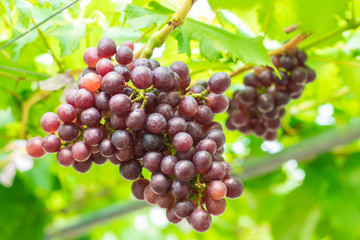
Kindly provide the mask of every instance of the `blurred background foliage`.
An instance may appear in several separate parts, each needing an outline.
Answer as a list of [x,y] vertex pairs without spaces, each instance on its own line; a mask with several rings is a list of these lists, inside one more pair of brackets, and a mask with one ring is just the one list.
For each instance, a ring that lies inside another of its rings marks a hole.
[[[206,79],[216,71],[232,72],[248,64],[270,64],[266,51],[279,48],[283,42],[295,36],[298,32],[287,34],[282,29],[299,22],[301,29],[313,34],[298,46],[307,52],[309,66],[317,71],[317,80],[307,86],[303,95],[289,104],[277,141],[264,141],[253,136],[245,136],[237,132],[226,131],[227,139],[225,157],[232,165],[234,174],[243,179],[246,192],[239,200],[227,200],[228,208],[222,216],[213,218],[212,228],[205,234],[197,234],[185,223],[174,225],[168,224],[163,210],[135,201],[130,192],[130,183],[120,178],[118,168],[108,163],[102,166],[93,166],[89,173],[82,175],[69,168],[59,167],[53,154],[34,161],[25,154],[25,139],[35,136],[44,136],[39,123],[43,113],[56,110],[61,103],[64,89],[70,88],[85,65],[81,55],[87,47],[94,46],[102,36],[111,37],[118,43],[128,40],[137,42],[135,50],[141,48],[156,29],[161,27],[181,5],[184,1],[106,0],[82,0],[75,3],[23,37],[8,45],[10,41],[71,3],[71,0],[0,0],[0,177],[0,239],[135,239],[247,239],[307,240],[312,239],[360,239],[360,140],[360,103],[360,29],[360,0],[255,0],[251,1],[215,0],[198,0],[191,10],[185,23],[174,31],[161,48],[155,49],[153,57],[168,67],[174,60],[182,60],[190,66],[192,80]],[[227,95],[242,87],[242,74],[232,78],[232,86]],[[216,117],[223,125],[227,117],[226,112]]]

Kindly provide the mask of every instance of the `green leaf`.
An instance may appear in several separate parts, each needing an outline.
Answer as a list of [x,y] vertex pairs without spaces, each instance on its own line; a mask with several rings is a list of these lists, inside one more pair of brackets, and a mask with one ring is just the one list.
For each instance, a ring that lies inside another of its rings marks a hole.
[[152,3],[149,5],[155,8],[151,9],[148,9],[141,7],[129,4],[125,9],[126,17],[126,21],[130,26],[132,28],[136,30],[138,30],[144,28],[148,28],[154,25],[155,23],[158,27],[159,26],[169,18],[172,11],[156,3]]
[[38,1],[41,5],[45,6],[46,3],[50,4],[53,8],[58,8],[62,7],[62,4],[67,4],[71,2],[70,0],[38,0]]
[[22,25],[26,28],[30,27],[29,26],[31,14],[31,10],[32,6],[28,1],[22,0],[15,0],[15,6],[18,13],[19,20]]
[[59,27],[53,30],[49,35],[56,37],[59,41],[61,49],[61,57],[70,54],[75,50],[79,48],[81,38],[85,37],[86,35],[86,27],[84,23],[76,22],[72,22],[74,23],[69,23]]
[[221,28],[210,25],[191,19],[187,19],[181,29],[183,36],[177,38],[179,41],[179,52],[183,53],[189,45],[190,40],[193,39],[199,41],[201,55],[211,61],[217,61],[225,56],[230,58],[235,61],[240,60],[245,64],[264,65],[273,66],[266,49],[263,45],[261,37],[250,38],[250,37],[243,35],[231,33]]
[[186,39],[183,33],[180,29],[182,28],[180,26],[177,30],[176,28],[176,33],[175,38],[177,39],[178,43],[178,52],[181,53],[185,53],[189,56],[191,56],[191,52],[190,39]]

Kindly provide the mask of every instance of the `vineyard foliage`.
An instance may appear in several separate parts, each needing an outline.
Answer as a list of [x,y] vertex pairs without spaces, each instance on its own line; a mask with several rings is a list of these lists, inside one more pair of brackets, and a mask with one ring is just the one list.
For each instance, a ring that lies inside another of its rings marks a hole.
[[[94,46],[104,35],[113,39],[119,44],[125,41],[136,41],[135,52],[141,48],[155,31],[162,28],[185,1],[106,0],[98,1],[83,0],[77,2],[27,34],[8,45],[15,38],[72,2],[68,0],[0,0],[0,186],[0,239],[42,239],[55,233],[64,239],[205,239],[300,239],[360,239],[360,141],[340,141],[339,135],[329,133],[353,125],[355,133],[359,127],[360,103],[360,1],[356,0],[279,0],[251,1],[211,0],[197,0],[183,23],[175,29],[160,48],[156,48],[152,56],[166,67],[176,60],[188,63],[192,80],[208,79],[213,73],[220,71],[231,73],[247,65],[273,65],[267,52],[276,49],[301,31],[312,34],[298,45],[299,49],[305,50],[308,56],[307,65],[317,72],[316,80],[308,85],[300,98],[292,101],[287,106],[277,141],[265,141],[253,135],[247,136],[235,131],[226,131],[225,159],[231,163],[234,174],[243,179],[245,191],[241,199],[227,201],[227,210],[222,216],[213,218],[212,228],[205,234],[195,233],[186,224],[170,225],[164,220],[164,212],[157,208],[143,208],[93,226],[88,221],[100,217],[94,213],[99,209],[126,206],[136,201],[130,194],[130,183],[120,177],[118,168],[108,163],[103,166],[95,166],[89,173],[82,175],[69,168],[63,168],[58,165],[54,155],[49,154],[40,159],[31,159],[25,153],[25,139],[45,135],[39,124],[42,113],[55,111],[64,99],[64,92],[73,86],[85,65],[82,55],[86,48]],[[288,160],[274,171],[267,170],[269,155],[288,150]],[[328,136],[308,148],[303,147],[298,159],[291,157],[296,145],[305,146],[312,138],[321,135]],[[243,73],[232,78],[232,84],[226,95],[230,97],[234,91],[243,88]],[[322,148],[322,144],[331,141],[341,144],[313,156],[310,152]],[[264,174],[247,174],[248,167],[255,164]],[[62,235],[61,229],[69,224],[76,229],[69,235]],[[222,113],[214,119],[225,125],[228,113]],[[287,34],[283,29],[298,23],[298,30]],[[76,228],[76,224],[84,224],[82,229]],[[109,212],[105,219],[111,219]]]

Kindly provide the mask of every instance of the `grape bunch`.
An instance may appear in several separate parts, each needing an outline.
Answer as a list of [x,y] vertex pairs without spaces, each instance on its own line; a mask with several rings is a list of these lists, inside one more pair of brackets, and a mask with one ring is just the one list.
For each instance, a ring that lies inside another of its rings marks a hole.
[[277,137],[277,130],[282,125],[280,120],[285,114],[285,107],[291,99],[296,99],[300,97],[304,89],[305,84],[309,83],[314,81],[316,76],[315,72],[305,64],[307,57],[303,51],[296,50],[292,55],[288,54],[278,55],[271,57],[274,66],[279,70],[280,78],[271,67],[261,67],[255,68],[254,72],[244,76],[244,82],[245,88],[235,91],[230,102],[230,106],[228,110],[229,117],[226,123],[227,128],[231,130],[237,130],[245,134],[253,134],[266,140],[275,140]]
[[[133,59],[133,44],[127,41],[118,47],[111,38],[102,38],[96,47],[88,48],[84,54],[84,60],[88,67],[83,70],[78,79],[78,84],[66,94],[66,102],[58,107],[57,114],[49,112],[43,115],[40,123],[43,130],[49,134],[43,138],[36,137],[29,140],[26,147],[28,154],[35,158],[40,158],[46,153],[57,153],[57,162],[64,167],[73,167],[77,172],[84,173],[89,171],[93,164],[102,165],[108,160],[115,165],[119,165],[120,174],[124,179],[133,181],[131,190],[135,198],[166,209],[166,216],[171,223],[177,223],[186,218],[195,231],[203,232],[209,230],[211,223],[211,215],[219,216],[225,211],[226,205],[225,197],[232,199],[240,197],[243,192],[243,185],[238,179],[230,177],[231,167],[222,156],[225,137],[222,127],[218,122],[214,122],[214,114],[225,112],[229,106],[229,99],[223,94],[231,84],[231,79],[227,74],[220,72],[213,74],[209,80],[189,87],[191,83],[188,66],[180,61],[174,62],[170,67],[162,66],[154,59]],[[144,169],[150,172],[150,180],[146,179],[143,174]]]

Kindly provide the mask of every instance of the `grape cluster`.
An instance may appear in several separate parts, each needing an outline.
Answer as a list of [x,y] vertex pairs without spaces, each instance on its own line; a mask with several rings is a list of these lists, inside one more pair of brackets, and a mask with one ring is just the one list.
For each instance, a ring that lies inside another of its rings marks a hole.
[[[70,167],[81,173],[89,171],[93,163],[99,165],[103,164],[108,160],[115,165],[119,165],[120,175],[127,180],[134,180],[131,189],[135,198],[167,209],[166,216],[170,222],[177,223],[185,218],[196,231],[203,232],[208,230],[211,224],[211,215],[220,215],[225,211],[226,205],[225,197],[232,199],[240,197],[243,192],[243,185],[238,179],[230,177],[231,167],[222,156],[225,136],[219,123],[213,121],[214,114],[226,111],[229,106],[229,100],[223,93],[231,84],[230,76],[221,72],[213,74],[209,80],[189,87],[191,82],[188,66],[180,61],[174,62],[170,67],[162,66],[154,59],[133,59],[133,44],[126,41],[118,49],[113,39],[103,38],[98,43],[97,47],[88,48],[84,54],[84,60],[88,67],[80,74],[77,85],[66,94],[66,103],[59,106],[56,113],[45,113],[41,119],[41,127],[48,135],[43,138],[36,137],[29,140],[26,147],[28,154],[36,159],[47,153],[57,153],[57,161],[61,166]],[[149,182],[142,174],[144,168],[152,174]]]
[[315,80],[316,74],[312,69],[305,65],[307,58],[306,54],[302,51],[296,50],[292,55],[288,54],[272,56],[273,65],[279,70],[280,78],[271,67],[263,67],[255,68],[254,73],[247,74],[244,78],[244,88],[240,90],[235,91],[230,102],[230,106],[228,110],[229,116],[226,123],[227,128],[231,130],[237,130],[245,134],[254,134],[267,140],[274,140],[278,137],[276,131],[281,125],[280,119],[285,115],[285,107],[291,99],[296,99],[300,97],[304,89],[305,84],[309,83]]

